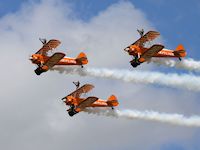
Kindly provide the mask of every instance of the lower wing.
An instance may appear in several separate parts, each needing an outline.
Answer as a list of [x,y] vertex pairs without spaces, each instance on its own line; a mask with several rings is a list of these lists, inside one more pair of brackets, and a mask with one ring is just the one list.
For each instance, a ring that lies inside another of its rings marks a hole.
[[48,67],[49,70],[51,68],[58,63],[63,57],[64,59],[65,54],[63,53],[56,53],[52,55],[52,56],[43,64]]
[[149,60],[151,58],[165,47],[162,45],[156,44],[152,46],[142,54],[139,60],[141,62],[143,62]]
[[89,97],[86,99],[77,106],[76,111],[78,111],[78,112],[86,108],[87,107],[88,107],[96,101],[99,99],[96,97]]

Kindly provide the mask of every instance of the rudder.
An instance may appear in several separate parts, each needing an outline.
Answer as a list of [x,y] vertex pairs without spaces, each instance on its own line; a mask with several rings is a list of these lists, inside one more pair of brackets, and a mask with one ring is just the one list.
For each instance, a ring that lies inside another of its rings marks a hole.
[[88,62],[88,61],[87,57],[85,53],[82,52],[77,56],[76,61],[82,65],[89,63]]
[[181,44],[179,44],[176,48],[174,52],[174,55],[178,57],[185,57],[187,54],[183,45]]
[[114,107],[112,106],[118,106],[119,104],[116,96],[115,95],[111,95],[108,99],[107,102],[108,106]]

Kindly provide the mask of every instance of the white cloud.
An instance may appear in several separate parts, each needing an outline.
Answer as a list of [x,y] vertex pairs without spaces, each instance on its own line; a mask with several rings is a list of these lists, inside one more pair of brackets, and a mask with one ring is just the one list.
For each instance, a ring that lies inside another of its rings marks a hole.
[[[0,136],[0,141],[5,141],[0,145],[4,149],[57,149],[133,149],[152,149],[172,139],[177,139],[181,141],[185,141],[185,139],[191,139],[196,129],[180,128],[151,122],[119,120],[89,115],[81,113],[71,119],[65,111],[66,107],[62,103],[60,99],[73,89],[72,81],[76,80],[80,80],[85,83],[88,82],[96,85],[95,91],[92,93],[102,98],[106,98],[112,93],[118,95],[122,107],[148,109],[150,108],[161,111],[169,111],[180,113],[193,113],[198,103],[196,102],[197,98],[194,94],[181,92],[163,88],[129,84],[120,82],[86,77],[60,75],[54,72],[48,72],[38,77],[32,72],[35,68],[28,60],[29,55],[37,50],[41,46],[38,37],[55,38],[62,40],[62,44],[58,49],[66,53],[70,56],[76,56],[82,49],[86,49],[90,63],[88,66],[124,68],[132,69],[129,63],[130,57],[123,52],[123,48],[138,38],[136,31],[137,28],[152,29],[151,23],[145,18],[145,14],[136,8],[129,2],[122,2],[113,5],[100,13],[87,22],[80,20],[74,16],[74,12],[68,4],[63,1],[44,1],[40,3],[27,2],[18,12],[4,16],[0,20],[1,59],[0,60],[2,68],[0,81],[1,85],[0,106],[0,117],[1,121]],[[183,100],[184,106],[180,107],[181,100]],[[186,94],[187,98],[183,98]],[[188,108],[187,112],[184,108]]]

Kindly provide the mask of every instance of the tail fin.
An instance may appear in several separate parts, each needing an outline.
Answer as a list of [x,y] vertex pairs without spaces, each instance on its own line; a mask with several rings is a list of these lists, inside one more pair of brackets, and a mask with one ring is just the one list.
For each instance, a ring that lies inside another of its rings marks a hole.
[[187,54],[185,50],[185,49],[182,44],[179,44],[175,50],[174,53],[175,56],[180,57],[185,57]]
[[116,96],[115,95],[111,95],[108,99],[107,102],[108,106],[114,107],[112,106],[118,106],[119,104]]
[[77,56],[76,61],[81,65],[83,65],[88,63],[88,61],[87,57],[85,53],[82,52]]

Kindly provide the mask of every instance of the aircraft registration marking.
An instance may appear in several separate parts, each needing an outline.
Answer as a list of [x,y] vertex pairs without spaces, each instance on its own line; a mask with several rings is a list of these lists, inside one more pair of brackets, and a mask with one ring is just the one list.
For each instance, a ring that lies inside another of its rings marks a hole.
[[159,52],[158,53],[158,54],[165,55],[174,56],[174,52],[173,54],[172,51],[168,51],[170,50],[166,51],[168,50],[163,50]]
[[71,63],[72,64],[76,64],[76,61],[72,59],[63,59],[62,62]]

